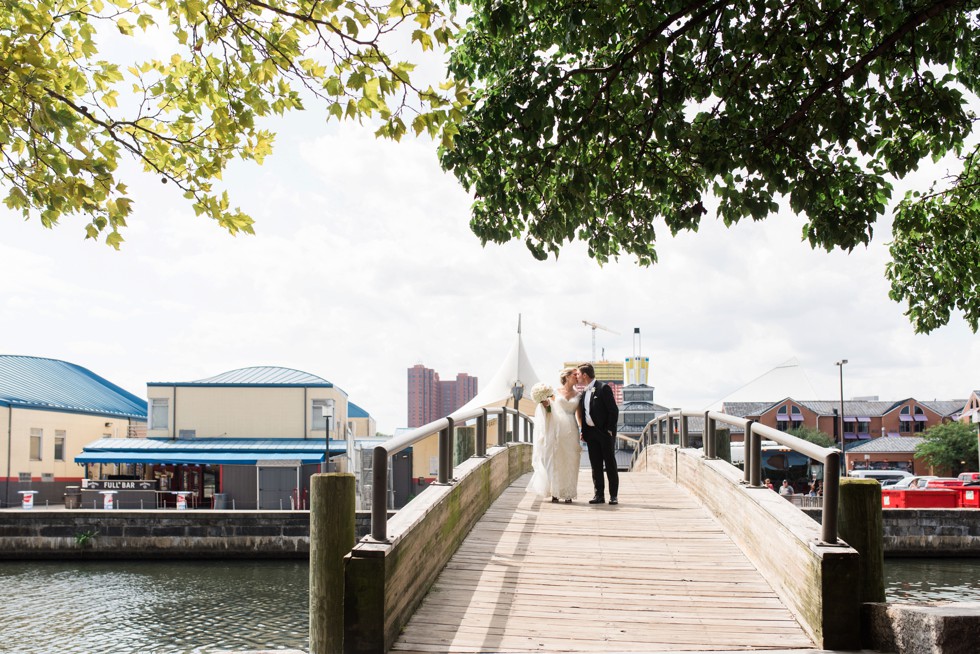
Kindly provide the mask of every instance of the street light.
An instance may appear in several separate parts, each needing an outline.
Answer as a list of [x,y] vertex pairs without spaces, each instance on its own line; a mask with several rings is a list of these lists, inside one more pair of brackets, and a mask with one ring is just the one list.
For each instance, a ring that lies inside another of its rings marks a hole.
[[324,465],[321,472],[330,472],[330,466],[329,443],[330,437],[330,424],[333,418],[335,401],[332,399],[326,399],[321,407],[321,411],[325,427],[325,456]]
[[518,436],[519,426],[519,402],[523,395],[524,387],[523,383],[517,380],[511,390],[514,401],[514,407],[515,413],[513,421],[513,431],[512,440],[515,441],[519,440]]
[[514,409],[517,410],[519,409],[519,402],[523,396],[524,385],[520,381],[516,381],[513,386],[511,391],[514,399]]
[[841,455],[840,461],[841,467],[841,474],[843,477],[846,473],[846,468],[844,452],[844,404],[843,381],[843,366],[848,363],[848,359],[843,359],[835,363],[839,368],[840,390],[839,434],[840,435]]

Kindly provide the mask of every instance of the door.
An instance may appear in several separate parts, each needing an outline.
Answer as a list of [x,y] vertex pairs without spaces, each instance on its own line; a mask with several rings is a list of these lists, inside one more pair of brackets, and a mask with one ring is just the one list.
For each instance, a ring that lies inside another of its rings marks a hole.
[[259,510],[291,510],[290,498],[297,483],[297,472],[295,468],[289,467],[260,467],[258,471],[259,487]]

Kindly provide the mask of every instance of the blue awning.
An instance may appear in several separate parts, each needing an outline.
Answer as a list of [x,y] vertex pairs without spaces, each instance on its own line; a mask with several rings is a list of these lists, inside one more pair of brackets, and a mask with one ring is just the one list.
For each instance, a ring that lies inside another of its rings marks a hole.
[[[193,465],[257,465],[264,461],[275,462],[295,461],[304,464],[323,463],[325,442],[308,439],[229,439],[225,438],[179,439],[118,439],[106,438],[89,443],[74,460],[78,464],[96,463],[188,464]],[[331,457],[346,452],[346,441],[331,440],[328,445]]]
[[145,453],[128,451],[115,451],[84,452],[75,457],[75,462],[80,464],[91,463],[126,463],[159,464],[210,465],[255,465],[262,461],[297,461],[303,464],[315,464],[324,462],[324,453],[294,452],[241,452],[237,453],[225,452],[179,451]]

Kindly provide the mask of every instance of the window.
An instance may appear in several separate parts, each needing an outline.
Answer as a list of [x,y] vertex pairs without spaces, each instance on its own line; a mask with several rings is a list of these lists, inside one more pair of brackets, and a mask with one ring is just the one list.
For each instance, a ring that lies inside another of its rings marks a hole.
[[39,428],[31,428],[30,433],[30,460],[35,461],[42,461],[42,444],[43,430]]
[[63,430],[56,430],[54,440],[54,461],[65,461],[65,450],[66,432]]
[[914,406],[914,432],[923,432],[927,421],[927,418],[922,408],[918,406]]
[[624,414],[624,424],[629,425],[644,426],[656,417],[653,412],[630,412]]
[[334,401],[327,399],[312,400],[312,430],[325,430],[328,417],[333,417],[333,409]]
[[909,406],[906,406],[901,409],[899,417],[899,429],[900,433],[909,433],[912,429],[911,425],[912,421],[911,411]]
[[169,429],[169,398],[150,398],[150,429]]

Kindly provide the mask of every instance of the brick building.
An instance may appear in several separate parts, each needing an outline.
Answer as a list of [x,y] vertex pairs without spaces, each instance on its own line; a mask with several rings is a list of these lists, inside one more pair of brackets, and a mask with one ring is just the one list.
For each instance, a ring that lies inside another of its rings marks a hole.
[[478,378],[465,373],[458,373],[453,381],[441,381],[437,372],[418,363],[407,370],[408,398],[408,427],[418,427],[446,416],[465,404],[478,394]]

